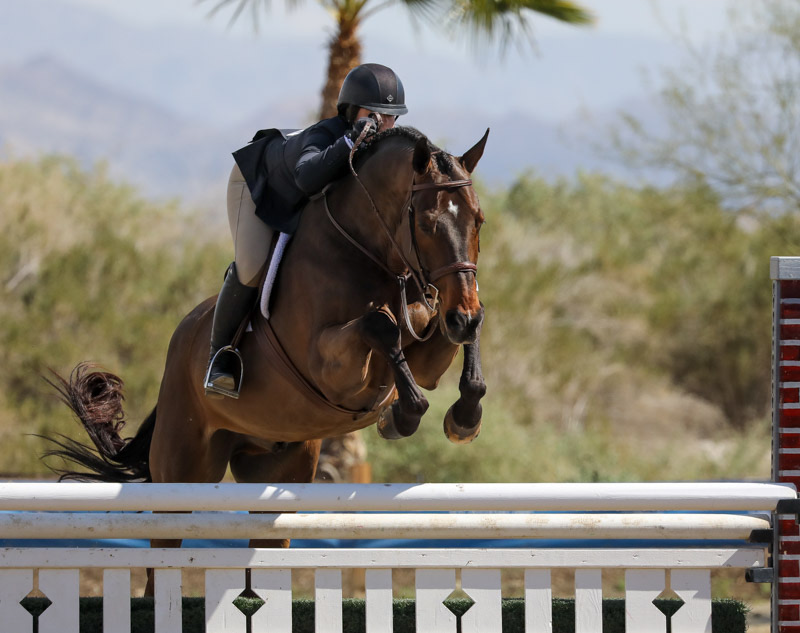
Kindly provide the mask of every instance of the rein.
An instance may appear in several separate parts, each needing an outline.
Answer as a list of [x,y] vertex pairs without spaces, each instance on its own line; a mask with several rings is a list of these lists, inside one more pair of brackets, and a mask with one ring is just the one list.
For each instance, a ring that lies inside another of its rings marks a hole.
[[408,272],[401,274],[394,273],[389,267],[354,238],[336,221],[331,212],[325,189],[321,194],[328,219],[332,224],[347,240],[381,269],[397,280],[400,289],[401,309],[406,327],[413,338],[420,342],[428,341],[436,330],[432,328],[423,337],[416,333],[411,323],[407,305],[406,288],[409,279],[413,278],[419,288],[431,318],[435,315],[438,309],[439,289],[432,283],[448,275],[464,272],[470,272],[477,275],[477,265],[471,262],[455,262],[430,272],[423,265],[416,235],[416,222],[413,201],[413,192],[425,190],[451,190],[472,185],[472,179],[453,180],[440,183],[413,183],[408,197],[409,227],[413,249],[419,266],[418,270],[414,268],[395,239],[386,221],[378,209],[369,191],[359,177],[353,166],[353,158],[356,150],[364,139],[368,131],[366,126],[354,143],[349,155],[349,169],[366,195],[374,212],[391,244],[403,262]]

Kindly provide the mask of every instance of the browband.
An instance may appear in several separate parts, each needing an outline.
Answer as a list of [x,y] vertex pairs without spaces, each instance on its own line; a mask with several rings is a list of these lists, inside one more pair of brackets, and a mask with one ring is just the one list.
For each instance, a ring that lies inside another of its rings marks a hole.
[[438,183],[434,182],[417,184],[412,184],[412,191],[416,191],[432,189],[454,189],[472,185],[473,183],[471,179],[465,179],[463,180],[455,180]]

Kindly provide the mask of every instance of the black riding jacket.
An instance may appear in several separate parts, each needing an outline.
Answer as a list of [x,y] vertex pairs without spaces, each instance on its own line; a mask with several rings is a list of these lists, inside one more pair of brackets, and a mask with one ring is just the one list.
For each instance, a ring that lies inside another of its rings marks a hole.
[[311,195],[319,192],[328,184],[344,174],[350,149],[344,135],[350,127],[343,117],[335,116],[298,131],[273,129],[260,130],[248,145],[233,153],[234,158],[247,184],[256,207],[256,215],[274,229],[287,233],[294,233],[299,220],[299,211]]

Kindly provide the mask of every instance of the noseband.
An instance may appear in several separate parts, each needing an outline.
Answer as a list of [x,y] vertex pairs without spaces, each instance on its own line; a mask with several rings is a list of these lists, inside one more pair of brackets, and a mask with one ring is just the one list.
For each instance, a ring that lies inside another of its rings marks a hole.
[[402,313],[408,330],[414,339],[421,342],[428,340],[435,331],[434,327],[424,336],[417,335],[410,321],[407,305],[406,288],[409,278],[413,278],[420,291],[432,318],[438,310],[439,289],[432,283],[450,274],[469,273],[477,274],[477,265],[469,261],[455,262],[429,272],[423,264],[416,236],[416,221],[413,203],[413,193],[424,190],[447,191],[473,185],[471,179],[453,180],[444,182],[412,183],[408,199],[409,225],[411,241],[418,267],[414,267],[405,255],[393,235],[391,230],[378,209],[371,195],[360,179],[353,166],[353,157],[356,149],[365,135],[366,127],[350,151],[349,164],[351,172],[365,193],[390,242],[408,270],[405,274],[397,274],[354,238],[337,222],[330,211],[325,190],[321,193],[323,199],[327,217],[335,228],[354,246],[380,268],[397,279],[400,288]]

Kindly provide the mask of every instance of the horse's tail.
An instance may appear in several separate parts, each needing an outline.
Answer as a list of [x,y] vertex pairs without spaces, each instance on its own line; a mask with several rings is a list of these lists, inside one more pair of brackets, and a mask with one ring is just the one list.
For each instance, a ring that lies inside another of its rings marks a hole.
[[47,380],[59,393],[63,402],[74,412],[92,441],[92,447],[61,435],[59,439],[45,438],[59,447],[45,453],[43,457],[60,457],[68,462],[89,470],[72,470],[53,468],[61,480],[120,482],[152,482],[149,464],[149,451],[156,418],[155,408],[140,426],[134,437],[122,438],[119,433],[124,425],[122,380],[114,374],[92,370],[92,365],[83,362],[74,368],[67,381],[53,371],[55,381]]

